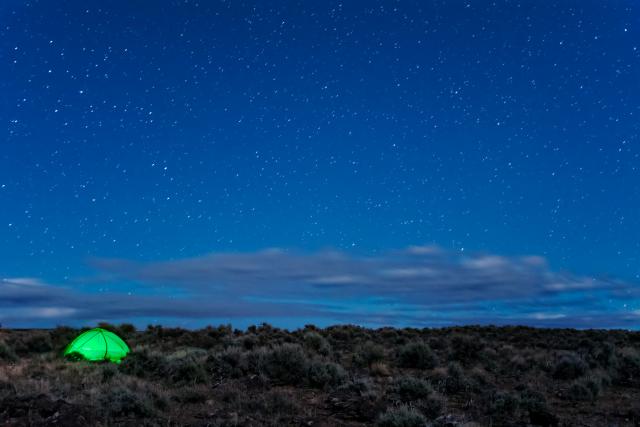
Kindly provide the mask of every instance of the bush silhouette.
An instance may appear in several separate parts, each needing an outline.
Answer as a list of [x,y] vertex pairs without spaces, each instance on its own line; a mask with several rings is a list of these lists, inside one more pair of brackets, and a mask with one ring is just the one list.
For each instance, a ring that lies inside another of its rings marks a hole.
[[365,366],[370,368],[373,363],[383,361],[385,356],[384,349],[382,346],[371,341],[367,341],[358,347],[354,355],[354,361],[357,365],[361,366]]
[[277,346],[264,353],[262,361],[262,370],[272,379],[281,383],[295,385],[306,378],[308,366],[308,360],[306,355],[300,345],[296,344],[285,343]]
[[328,386],[334,386],[342,384],[348,375],[342,366],[331,362],[326,362],[316,359],[309,364],[307,375],[309,382],[312,386],[322,388]]
[[430,369],[436,366],[436,356],[428,345],[423,342],[412,342],[401,347],[398,354],[399,366],[406,368]]
[[581,376],[587,371],[588,367],[584,361],[577,355],[573,353],[562,355],[558,360],[553,371],[553,378],[557,379],[566,380],[576,379]]
[[398,396],[401,401],[408,402],[428,397],[433,392],[433,388],[429,382],[422,379],[409,376],[404,376],[394,380],[392,387],[393,392]]

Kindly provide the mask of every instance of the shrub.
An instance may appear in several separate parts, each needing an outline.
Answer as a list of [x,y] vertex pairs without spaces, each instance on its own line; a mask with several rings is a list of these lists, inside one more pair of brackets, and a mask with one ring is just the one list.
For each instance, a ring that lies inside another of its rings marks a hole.
[[276,390],[271,390],[265,393],[262,393],[244,403],[244,408],[261,416],[265,416],[266,415],[272,417],[275,415],[292,414],[299,412],[300,408],[296,400],[290,395],[282,391]]
[[248,372],[252,372],[258,374],[266,374],[265,368],[267,355],[271,351],[264,347],[260,347],[245,353],[244,357],[246,366]]
[[118,371],[117,367],[112,364],[109,363],[102,366],[102,371],[101,369],[102,377],[102,383],[106,383],[110,381],[111,379],[117,375]]
[[589,377],[597,381],[601,387],[602,388],[609,387],[612,383],[612,379],[610,375],[605,371],[601,370],[597,369],[599,370],[592,371]]
[[385,377],[391,376],[391,372],[387,364],[380,362],[376,362],[371,365],[370,370],[370,375],[374,376]]
[[164,327],[160,326],[157,330],[159,339],[160,338],[180,339],[184,336],[190,334],[190,331],[180,327]]
[[376,386],[369,377],[359,377],[348,381],[339,386],[329,397],[328,401],[329,409],[333,412],[339,412],[343,419],[357,420],[368,425],[374,424],[378,415],[385,404],[382,395]]
[[636,349],[632,347],[625,347],[617,352],[617,366],[614,381],[617,385],[628,386],[636,386],[640,384],[640,355]]
[[438,417],[441,413],[445,403],[443,398],[437,393],[435,392],[430,394],[426,397],[414,402],[415,406],[429,419],[434,419]]
[[316,332],[306,332],[304,335],[304,343],[306,347],[312,350],[321,355],[328,356],[331,352],[331,346],[327,340],[323,336]]
[[58,351],[62,351],[78,334],[78,330],[67,326],[58,326],[50,331],[50,336],[55,349]]
[[241,338],[240,341],[243,348],[247,350],[251,350],[258,346],[259,341],[258,338],[255,334],[249,333]]
[[76,362],[79,361],[85,360],[85,358],[82,354],[82,353],[75,351],[69,353],[64,355],[65,359]]
[[601,347],[594,350],[595,355],[595,359],[603,368],[607,368],[614,365],[615,359],[615,349],[614,345],[609,342],[602,342]]
[[227,383],[222,386],[215,389],[216,399],[228,405],[237,406],[247,397],[235,384]]
[[131,334],[136,332],[136,328],[133,324],[127,323],[122,323],[119,327],[119,331],[124,334]]
[[215,354],[212,359],[207,359],[207,363],[214,363],[216,373],[225,377],[237,378],[243,375],[247,368],[247,361],[244,352],[240,349],[236,347],[230,347],[220,352]]
[[348,392],[357,394],[362,396],[367,395],[375,395],[376,393],[374,384],[370,378],[366,377],[360,377],[348,381],[338,387],[338,390],[348,391]]
[[28,353],[43,353],[51,351],[53,347],[52,341],[50,335],[47,333],[36,333],[28,336],[24,343]]
[[294,385],[298,384],[307,376],[308,362],[306,355],[300,345],[296,344],[285,343],[277,346],[266,352],[262,360],[262,371],[266,373],[271,379],[282,383]]
[[399,363],[400,366],[406,368],[430,369],[436,366],[436,359],[435,355],[429,346],[423,342],[413,342],[407,344],[400,348],[398,355]]
[[385,356],[383,347],[370,341],[367,341],[355,350],[354,358],[354,362],[359,366],[365,366],[370,368],[373,363],[383,361]]
[[99,328],[104,329],[108,331],[112,332],[116,334],[119,334],[119,331],[117,326],[107,322],[99,322],[97,326]]
[[430,337],[428,340],[428,344],[430,348],[438,350],[446,350],[447,348],[447,340],[441,337]]
[[602,388],[602,385],[598,378],[594,377],[589,377],[583,380],[583,384],[589,389],[592,395],[594,400],[599,396]]
[[[232,326],[229,324],[225,325],[219,325],[216,327],[208,326],[203,330],[208,336],[217,340],[227,337],[232,334]],[[267,324],[262,324],[265,325]]]
[[484,342],[476,337],[473,336],[457,334],[451,338],[451,358],[465,364],[477,359],[480,352],[484,347]]
[[12,347],[11,348],[8,344],[1,342],[0,343],[0,360],[8,361],[10,362],[14,362],[18,360],[17,356],[15,352]]
[[327,332],[332,340],[343,342],[349,342],[352,338],[352,333],[351,329],[346,326],[342,325],[338,325],[327,328]]
[[549,408],[548,408],[546,399],[542,393],[528,389],[526,389],[521,392],[520,399],[520,408],[524,410],[528,411],[530,423],[536,426],[544,426],[548,427],[557,426],[559,422],[558,418],[550,412]]
[[558,360],[553,370],[552,375],[554,379],[567,380],[575,379],[583,375],[587,370],[587,365],[581,358],[574,353],[569,353],[561,356]]
[[586,386],[585,382],[574,382],[568,390],[566,395],[569,400],[578,401],[590,401],[594,399],[593,393],[591,392],[590,388]]
[[470,384],[476,392],[481,393],[489,387],[493,387],[491,379],[488,373],[482,367],[476,366],[470,370],[469,375],[468,374]]
[[399,341],[404,340],[404,338],[399,336],[398,332],[394,329],[389,327],[384,327],[386,328],[379,329],[378,331],[383,340],[392,342],[393,343],[399,343]]
[[519,408],[519,401],[518,397],[511,393],[505,391],[496,393],[489,407],[489,415],[498,422],[508,420],[512,420],[516,417],[516,413]]
[[465,375],[462,367],[459,363],[455,362],[450,362],[447,368],[447,375],[445,379],[444,387],[447,393],[456,393],[467,389],[469,384],[468,380]]
[[230,342],[233,339],[229,336],[225,336],[220,339],[218,339],[210,335],[208,330],[203,330],[199,331],[191,331],[185,332],[175,341],[179,345],[194,347],[207,350],[214,347],[218,344]]
[[136,329],[134,325],[129,323],[121,323],[117,329],[116,333],[122,338],[126,341],[127,340],[133,337],[136,331]]
[[132,375],[141,378],[148,378],[161,377],[163,368],[165,363],[164,358],[157,354],[145,350],[141,351],[131,351],[119,366],[120,373],[121,372],[128,375]]
[[517,373],[521,373],[525,372],[530,369],[531,365],[522,355],[516,355],[511,357],[508,363],[508,367],[510,368],[512,372]]
[[427,420],[421,413],[414,409],[404,405],[399,407],[387,409],[385,413],[380,416],[377,423],[377,427],[425,427]]
[[15,395],[17,391],[16,387],[14,383],[2,380],[0,380],[0,398],[3,398],[10,395]]
[[189,386],[180,389],[174,396],[174,399],[181,403],[192,404],[198,404],[205,403],[209,397],[208,393],[208,389],[204,386],[195,387],[193,386]]
[[602,388],[602,382],[599,376],[589,376],[589,377],[581,379],[572,383],[572,384],[567,391],[566,396],[569,400],[578,401],[592,401],[597,399],[601,392]]
[[479,359],[481,359],[485,369],[492,371],[496,369],[501,361],[500,360],[503,355],[501,352],[499,352],[494,348],[487,346],[485,346],[481,351],[478,356]]
[[177,384],[200,384],[206,382],[208,376],[204,366],[201,362],[193,357],[188,356],[184,357],[167,358],[165,364],[163,367],[165,377],[170,381]]
[[520,404],[523,409],[531,411],[532,410],[539,410],[546,409],[547,403],[545,396],[541,393],[527,388],[521,392],[520,397]]
[[140,417],[148,417],[154,414],[154,409],[152,403],[144,396],[135,392],[124,386],[117,386],[112,388],[108,388],[102,391],[98,397],[98,407],[103,411],[104,415],[111,418],[114,417],[131,416]]
[[307,375],[309,382],[312,386],[322,388],[328,386],[334,386],[342,384],[345,380],[347,376],[346,372],[342,366],[338,364],[330,362],[324,362],[320,360],[315,360],[310,363]]
[[428,397],[433,392],[433,388],[429,382],[422,379],[409,376],[405,376],[396,379],[393,383],[392,386],[393,393],[398,396],[401,401],[408,402]]

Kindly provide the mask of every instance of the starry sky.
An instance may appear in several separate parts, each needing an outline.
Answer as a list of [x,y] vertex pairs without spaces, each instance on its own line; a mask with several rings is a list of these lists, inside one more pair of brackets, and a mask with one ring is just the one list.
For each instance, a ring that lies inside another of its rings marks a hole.
[[101,321],[168,324],[193,327],[222,322],[242,327],[265,321],[286,327],[335,324],[438,326],[475,323],[637,328],[640,314],[640,6],[632,0],[476,1],[154,1],[4,1],[0,2],[0,323],[10,326],[86,325]]

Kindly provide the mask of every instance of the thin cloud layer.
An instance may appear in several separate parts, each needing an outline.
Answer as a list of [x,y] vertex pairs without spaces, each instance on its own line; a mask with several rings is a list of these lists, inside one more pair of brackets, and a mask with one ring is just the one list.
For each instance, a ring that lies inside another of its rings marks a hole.
[[262,319],[276,323],[285,318],[290,326],[308,323],[356,323],[373,326],[387,325],[438,326],[457,324],[521,324],[545,326],[602,327],[634,327],[640,317],[635,306],[630,306],[629,296],[637,296],[638,287],[631,283],[578,276],[552,271],[543,258],[535,256],[509,257],[487,254],[464,255],[445,251],[435,246],[413,246],[405,249],[372,256],[357,256],[335,251],[324,251],[308,253],[273,249],[250,253],[216,253],[188,259],[144,263],[117,259],[93,259],[92,264],[98,273],[87,282],[98,280],[114,284],[133,283],[126,292],[81,291],[76,287],[51,285],[32,278],[4,279],[0,284],[0,321],[9,324],[24,324],[47,321],[60,323],[120,319],[190,319],[203,323],[210,319],[226,319],[232,323],[242,325],[249,319]]

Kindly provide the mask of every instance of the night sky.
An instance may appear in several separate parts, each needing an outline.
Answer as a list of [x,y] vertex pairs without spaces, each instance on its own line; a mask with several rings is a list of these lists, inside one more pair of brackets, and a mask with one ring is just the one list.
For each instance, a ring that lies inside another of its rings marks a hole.
[[526,324],[538,326],[637,328],[640,318],[640,6],[636,1],[317,1],[4,1],[0,2],[0,322],[7,326],[89,325],[102,321],[194,327],[223,322],[241,327],[266,321],[283,327],[353,323],[371,326],[442,326],[456,324]]

